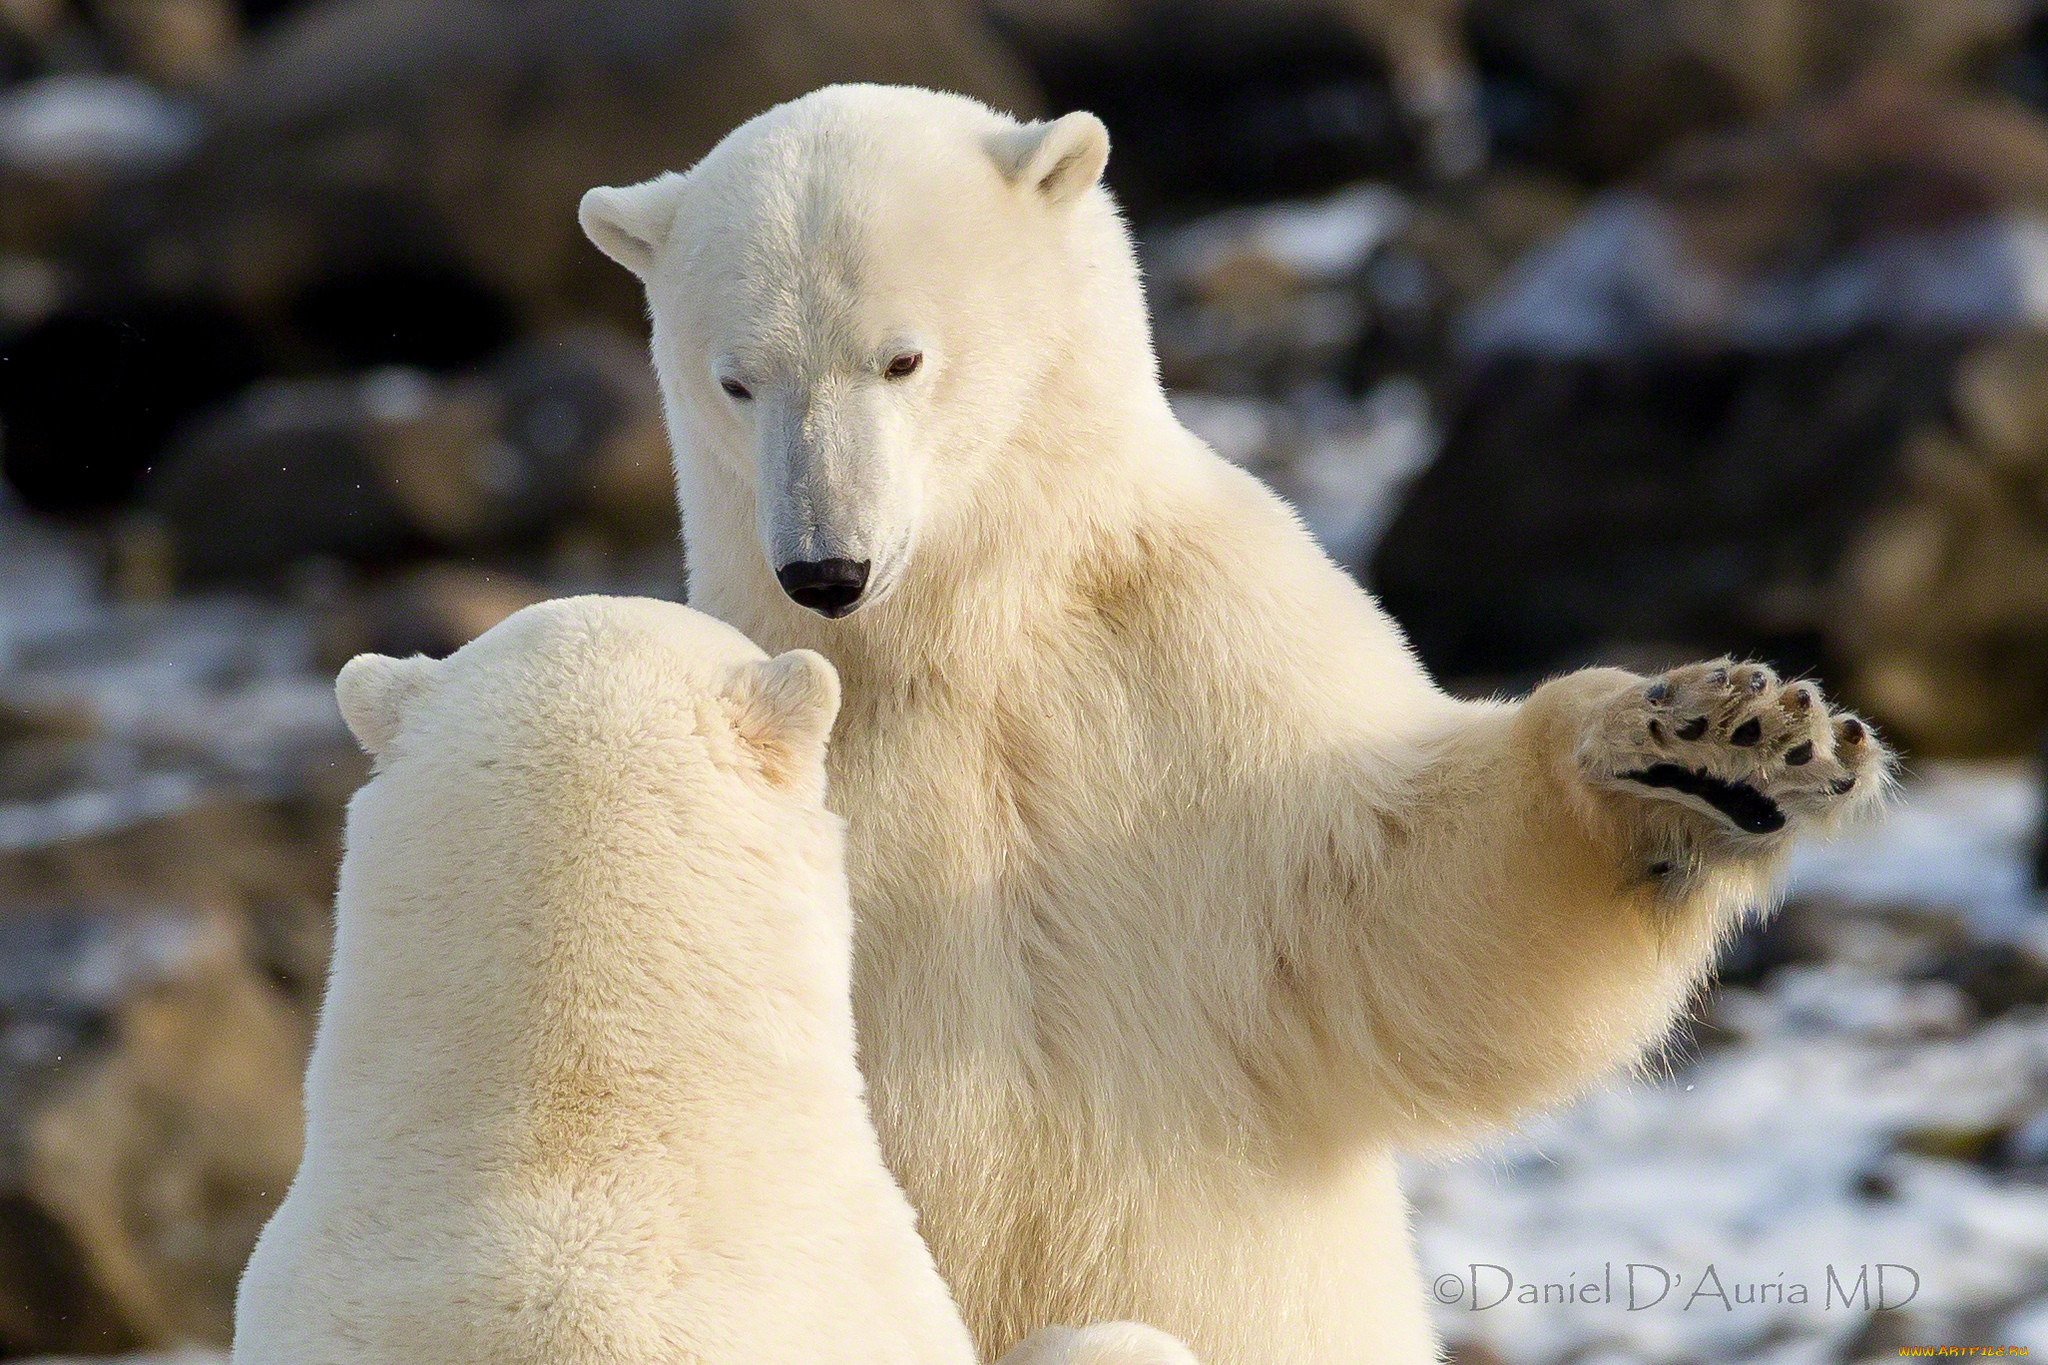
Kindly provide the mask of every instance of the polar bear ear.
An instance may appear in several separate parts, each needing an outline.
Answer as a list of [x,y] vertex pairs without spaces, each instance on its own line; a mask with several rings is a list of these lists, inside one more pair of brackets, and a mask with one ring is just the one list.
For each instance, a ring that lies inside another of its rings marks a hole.
[[407,707],[430,688],[438,668],[436,661],[422,656],[401,659],[375,654],[359,654],[340,670],[336,680],[336,699],[345,722],[364,750],[372,756],[380,755],[398,731]]
[[1071,202],[1100,182],[1110,148],[1107,129],[1095,115],[1077,111],[1050,122],[1034,122],[997,133],[988,142],[989,151],[1010,183],[1031,188],[1056,206]]
[[579,222],[592,243],[618,264],[644,279],[672,230],[684,178],[680,173],[671,172],[630,187],[595,187],[585,194],[579,204]]
[[840,706],[840,682],[832,663],[814,651],[798,648],[771,659],[739,666],[728,688],[740,740],[759,760],[765,773],[779,785],[790,785],[823,761],[826,742]]

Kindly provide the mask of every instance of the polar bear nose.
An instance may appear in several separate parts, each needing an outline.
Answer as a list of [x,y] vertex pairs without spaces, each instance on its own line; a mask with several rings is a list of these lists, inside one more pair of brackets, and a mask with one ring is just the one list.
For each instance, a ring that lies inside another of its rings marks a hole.
[[792,562],[777,570],[777,577],[786,594],[798,604],[832,620],[850,613],[862,595],[869,575],[870,561],[854,561],[842,558]]

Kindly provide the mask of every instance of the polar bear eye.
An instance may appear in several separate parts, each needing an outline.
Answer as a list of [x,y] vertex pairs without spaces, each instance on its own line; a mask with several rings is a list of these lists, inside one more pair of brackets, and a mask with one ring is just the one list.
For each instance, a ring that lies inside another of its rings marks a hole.
[[922,360],[922,352],[903,352],[892,358],[884,370],[885,378],[898,379],[911,375],[920,367]]
[[720,385],[724,392],[737,401],[749,401],[753,395],[746,385],[735,379],[725,378],[720,381]]

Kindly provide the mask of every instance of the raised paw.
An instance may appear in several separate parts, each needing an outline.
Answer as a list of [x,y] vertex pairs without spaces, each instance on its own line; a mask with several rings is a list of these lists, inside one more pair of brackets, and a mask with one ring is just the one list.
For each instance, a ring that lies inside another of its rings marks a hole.
[[1812,682],[1783,683],[1766,665],[1722,661],[1687,666],[1643,682],[1603,704],[1585,730],[1577,754],[1582,774],[1596,787],[1678,804],[1737,835],[1762,838],[1810,824],[1823,823],[1879,798],[1890,774],[1891,757],[1872,729],[1856,716],[1831,709]]

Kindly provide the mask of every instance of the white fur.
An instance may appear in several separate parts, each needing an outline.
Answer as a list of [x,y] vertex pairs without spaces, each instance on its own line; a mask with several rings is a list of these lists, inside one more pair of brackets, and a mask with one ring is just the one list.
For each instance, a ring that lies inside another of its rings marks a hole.
[[[1034,137],[1075,139],[1050,165],[1096,171],[1088,119],[1026,129],[965,99],[900,89],[838,86],[745,124],[687,174],[585,200],[594,240],[661,224],[621,257],[646,280],[688,540],[691,600],[774,648],[813,647],[838,665],[847,697],[829,761],[858,913],[853,999],[882,1146],[982,1347],[998,1351],[1044,1323],[1128,1316],[1179,1332],[1212,1365],[1425,1361],[1434,1350],[1391,1159],[1395,1148],[1448,1145],[1582,1088],[1656,1039],[1698,981],[1718,936],[1766,891],[1789,832],[1841,808],[1823,783],[1862,772],[1853,803],[1882,785],[1878,745],[1850,746],[1823,710],[1795,715],[1791,690],[1701,670],[1664,695],[1608,669],[1556,680],[1519,705],[1451,700],[1418,667],[1392,622],[1315,546],[1286,506],[1175,423],[1158,381],[1132,249],[1106,192],[1032,177]],[[1628,776],[1656,757],[1646,724],[1681,702],[1712,710],[1714,730],[1669,755],[1788,795],[1789,830],[1759,837]],[[871,551],[887,577],[849,617],[829,622],[787,601],[772,572],[793,542]],[[903,336],[927,354],[915,384],[893,390],[873,366]],[[735,405],[715,382],[729,364],[773,396]],[[1773,718],[1755,748],[1729,737],[1759,707]],[[1795,720],[1819,742],[1815,763],[1791,767]]]
[[[297,1180],[259,1242],[240,1287],[234,1360],[251,1365],[873,1362],[970,1365],[973,1347],[878,1151],[862,1097],[847,999],[850,932],[838,820],[822,809],[824,743],[839,701],[833,669],[813,653],[767,658],[732,628],[670,603],[582,598],[528,607],[443,663],[362,656],[338,680],[343,712],[379,768],[351,804],[332,975],[306,1085],[307,1145]],[[1092,1361],[1093,1331],[1050,1358]]]

